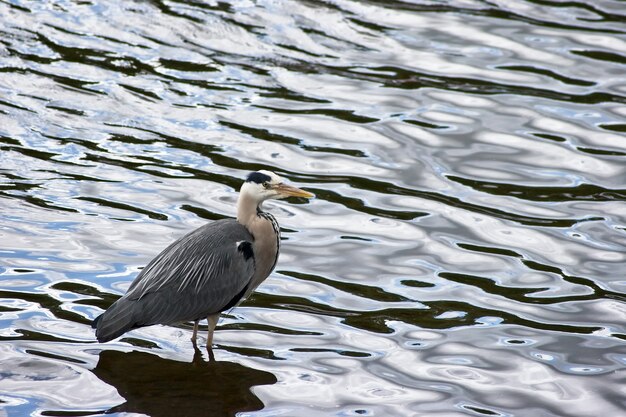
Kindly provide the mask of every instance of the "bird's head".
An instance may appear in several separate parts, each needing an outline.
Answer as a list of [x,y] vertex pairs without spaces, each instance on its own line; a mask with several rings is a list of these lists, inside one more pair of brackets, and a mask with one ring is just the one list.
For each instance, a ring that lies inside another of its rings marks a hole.
[[282,178],[270,171],[264,170],[260,170],[249,174],[245,182],[242,186],[240,192],[242,196],[249,197],[259,204],[268,199],[280,199],[292,196],[299,197],[310,198],[314,197],[314,194],[284,183]]

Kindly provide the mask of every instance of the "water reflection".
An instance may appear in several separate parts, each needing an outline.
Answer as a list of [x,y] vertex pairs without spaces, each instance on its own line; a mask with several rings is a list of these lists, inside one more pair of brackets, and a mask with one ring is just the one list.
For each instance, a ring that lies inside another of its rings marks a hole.
[[106,383],[114,386],[126,402],[109,409],[106,413],[129,412],[145,414],[153,417],[188,416],[233,416],[240,412],[261,410],[264,404],[253,392],[254,386],[275,384],[277,380],[273,374],[244,366],[230,361],[206,361],[197,348],[191,363],[162,358],[154,354],[134,351],[124,352],[113,350],[104,350],[100,353],[97,365],[93,371],[97,377]]

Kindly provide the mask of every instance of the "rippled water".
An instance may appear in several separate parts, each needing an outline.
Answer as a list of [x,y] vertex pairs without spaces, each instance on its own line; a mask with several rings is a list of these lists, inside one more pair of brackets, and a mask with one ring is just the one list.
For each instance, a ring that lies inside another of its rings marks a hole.
[[[0,0],[0,408],[0,416],[138,414],[154,416],[191,415],[323,416],[619,416],[626,406],[626,306],[623,294],[626,284],[626,10],[622,1],[313,1],[36,1]],[[250,299],[221,319],[216,335],[215,364],[190,345],[191,326],[143,328],[107,344],[96,343],[89,322],[122,293],[141,268],[168,243],[207,221],[233,216],[238,187],[250,170],[271,169],[317,195],[315,201],[267,204],[283,227],[284,248],[277,269]]]

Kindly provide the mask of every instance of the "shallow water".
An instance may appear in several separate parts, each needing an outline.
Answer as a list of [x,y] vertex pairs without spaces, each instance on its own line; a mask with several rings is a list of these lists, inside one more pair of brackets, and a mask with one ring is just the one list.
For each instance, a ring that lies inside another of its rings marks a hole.
[[[145,1],[141,2],[0,0],[0,402],[0,415],[120,415],[389,416],[618,416],[625,410],[626,308],[623,293],[626,286],[626,15],[623,2],[475,1]],[[267,203],[283,228],[282,253],[276,270],[252,297],[219,321],[213,362],[190,345],[191,326],[141,328],[110,344],[96,344],[89,322],[122,294],[141,268],[166,245],[206,221],[233,216],[237,190],[248,171],[268,168],[317,195],[316,200]]]

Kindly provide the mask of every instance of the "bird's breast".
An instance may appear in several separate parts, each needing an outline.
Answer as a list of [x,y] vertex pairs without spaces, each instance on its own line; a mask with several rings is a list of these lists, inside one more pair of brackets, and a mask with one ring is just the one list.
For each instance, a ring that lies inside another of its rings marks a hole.
[[255,263],[255,273],[252,281],[251,290],[255,288],[264,280],[268,277],[276,265],[278,258],[280,247],[280,228],[274,217],[270,213],[260,212],[255,220],[249,229],[254,238],[253,246]]

